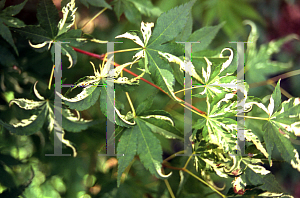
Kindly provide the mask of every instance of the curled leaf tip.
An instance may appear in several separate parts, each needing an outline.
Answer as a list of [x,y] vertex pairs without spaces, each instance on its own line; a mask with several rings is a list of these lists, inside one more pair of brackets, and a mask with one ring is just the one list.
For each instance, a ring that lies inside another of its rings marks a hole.
[[38,82],[37,80],[34,85],[34,93],[38,99],[43,100],[45,100],[45,98],[39,94],[39,93],[36,88],[36,86]]
[[37,49],[41,48],[47,45],[47,42],[45,42],[38,44],[32,44],[30,40],[28,40],[30,46]]
[[162,178],[160,179],[168,179],[172,174],[172,172],[170,172],[170,173],[166,175],[161,172],[162,171],[157,170],[158,175]]

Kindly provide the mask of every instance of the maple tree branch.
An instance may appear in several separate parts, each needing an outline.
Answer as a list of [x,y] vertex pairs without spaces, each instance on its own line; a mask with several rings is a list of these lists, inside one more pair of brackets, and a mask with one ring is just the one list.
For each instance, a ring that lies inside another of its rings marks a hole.
[[[87,55],[91,57],[97,58],[101,60],[104,60],[105,54],[100,55],[89,52],[73,47],[72,47],[74,50],[80,53]],[[204,112],[202,111],[190,104],[177,97],[176,98],[176,99],[182,102],[184,102],[185,105],[196,111],[202,115],[206,116],[206,112]],[[168,93],[167,93],[161,88],[147,80],[141,77],[140,80],[141,80],[154,87],[158,89],[170,97]],[[131,71],[125,68],[123,68],[124,71],[136,77],[138,76],[138,75]],[[114,62],[114,66],[121,66],[118,63]]]
[[180,170],[185,172],[189,174],[201,182],[206,185],[218,194],[223,198],[226,198],[226,196],[224,195],[216,189],[215,188],[215,187],[210,184],[196,175],[194,174],[190,171],[184,167],[182,168],[174,167],[163,163],[162,166],[163,164],[163,168],[164,167],[175,170]]
[[[175,196],[170,185],[168,181],[168,179],[164,179],[164,181],[169,192],[171,196],[171,198],[175,198]],[[165,174],[164,170],[162,168],[162,173]]]
[[201,182],[209,187],[223,198],[226,198],[226,196],[221,193],[216,189],[215,188],[215,187],[205,181],[199,177],[188,170],[184,168],[181,169],[186,172]]
[[48,87],[49,91],[51,88],[52,80],[54,71],[55,65],[53,65],[50,77]]
[[261,86],[270,84],[275,82],[279,80],[280,79],[282,80],[283,79],[298,75],[300,74],[300,69],[296,70],[282,74],[269,79],[265,81],[257,82],[249,84],[249,87],[252,88],[258,87]]
[[166,164],[162,164],[162,166],[170,169],[177,170],[183,170],[183,168],[174,167]]
[[106,10],[108,9],[106,8],[103,9],[97,13],[94,17],[85,24],[84,25],[81,29],[82,30],[87,27],[87,25],[100,15]]
[[163,163],[165,163],[171,159],[173,159],[175,157],[177,156],[175,155],[182,154],[186,151],[184,150],[177,152],[173,154],[167,158],[163,160]]
[[193,156],[194,156],[195,152],[193,152],[193,154],[189,156],[189,157],[184,166],[183,169],[186,169],[187,166]]

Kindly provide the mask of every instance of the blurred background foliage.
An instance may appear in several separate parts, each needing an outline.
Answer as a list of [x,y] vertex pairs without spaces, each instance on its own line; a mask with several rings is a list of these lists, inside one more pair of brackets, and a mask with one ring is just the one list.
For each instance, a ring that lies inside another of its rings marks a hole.
[[[105,153],[106,117],[100,112],[99,103],[80,114],[83,118],[100,120],[99,124],[79,133],[66,133],[66,138],[73,142],[78,152],[78,157],[45,157],[45,154],[53,153],[52,135],[45,129],[31,136],[19,136],[11,134],[6,129],[0,128],[0,193],[0,197],[16,197],[21,196],[29,198],[42,197],[68,197],[72,198],[109,197],[170,197],[163,181],[154,178],[143,167],[138,160],[135,160],[125,182],[118,188],[116,187],[117,161],[115,157],[99,157],[98,153]],[[198,0],[193,7],[193,31],[207,25],[216,25],[224,21],[226,23],[208,48],[215,49],[221,49],[226,46],[233,46],[230,41],[246,41],[251,28],[242,24],[245,19],[252,20],[257,26],[259,36],[257,47],[269,42],[274,39],[278,39],[293,33],[300,36],[300,1],[286,0]],[[0,118],[10,124],[30,116],[32,112],[22,111],[13,104],[10,108],[8,102],[15,98],[26,98],[35,100],[33,92],[33,84],[38,81],[37,88],[43,96],[46,92],[52,67],[51,56],[47,50],[41,53],[30,48],[27,40],[17,33],[11,32],[19,55],[17,55],[12,47],[1,36],[0,41]],[[101,40],[116,41],[115,36],[130,30],[139,30],[141,20],[154,23],[158,15],[188,0],[153,0],[148,11],[141,9],[132,0],[114,0],[105,2],[113,6],[113,10],[108,9],[85,28],[85,32]],[[291,64],[286,69],[279,69],[266,76],[266,79],[288,72],[300,70],[300,43],[294,41],[283,45],[279,52],[272,55],[272,60]],[[296,197],[300,197],[300,188],[299,173],[290,166],[280,162],[275,162],[271,170],[285,190]],[[63,80],[65,84],[72,84],[82,77],[94,73],[89,61],[97,65],[102,61],[78,53],[78,63],[71,69],[67,69],[68,61],[66,57],[62,57],[63,61]],[[168,110],[177,123],[177,127],[183,131],[183,108],[172,101],[159,91],[152,107]],[[209,188],[191,178],[187,177],[185,185],[180,197],[198,197],[197,193],[202,192],[203,197],[216,197]],[[76,21],[77,27],[81,27],[103,8],[90,4],[81,4],[88,1],[76,1],[77,10]],[[37,0],[28,0],[24,8],[15,17],[23,21],[27,25],[37,25],[36,12]],[[295,97],[300,97],[300,79],[297,75],[285,78],[281,82],[282,88],[291,95]],[[271,93],[273,87],[265,82],[259,82],[251,81],[249,94],[262,98]],[[142,101],[156,90],[148,84],[144,84],[131,93],[134,104]],[[171,141],[157,136],[162,144],[165,158],[182,149],[183,145],[178,141]],[[106,44],[87,43],[80,49],[98,54],[106,53]],[[132,52],[115,54],[115,61],[120,64],[131,61]],[[180,176],[178,172],[174,172],[170,184],[173,190],[178,188]],[[131,48],[136,46],[131,42],[124,40],[122,44],[115,44],[115,50]],[[22,3],[22,0],[6,0],[5,7]],[[187,160],[183,157],[173,159],[171,163],[181,165]],[[217,185],[222,186],[225,182],[212,174],[214,181],[218,180]],[[116,96],[121,101],[126,102],[125,95],[117,92]],[[62,153],[72,153],[71,148],[65,147]],[[60,9],[60,0],[54,0],[55,5]],[[146,0],[140,0],[140,3],[150,3]],[[231,184],[227,183],[225,192]],[[246,71],[246,81],[249,76]],[[160,101],[170,101],[165,104]],[[78,91],[70,94],[76,95]],[[68,90],[64,87],[63,92]]]

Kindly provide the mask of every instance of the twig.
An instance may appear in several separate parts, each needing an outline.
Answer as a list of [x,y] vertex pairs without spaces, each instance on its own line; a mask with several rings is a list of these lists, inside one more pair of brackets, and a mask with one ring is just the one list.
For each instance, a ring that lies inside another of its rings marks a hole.
[[[96,54],[85,51],[74,47],[72,47],[74,50],[80,53],[103,60],[105,55],[106,54],[100,55]],[[184,102],[184,105],[185,105],[190,108],[196,111],[201,114],[202,117],[206,117],[206,112],[204,112],[202,111],[190,104],[185,102],[181,99],[177,97],[176,98],[176,99],[182,102]],[[161,88],[147,80],[141,77],[140,80],[141,80],[154,87],[158,89],[167,95],[171,98],[173,98]],[[138,76],[138,75],[125,68],[123,70],[128,73],[136,77]],[[120,66],[120,65],[114,62],[114,66]],[[182,106],[183,104],[180,103]]]

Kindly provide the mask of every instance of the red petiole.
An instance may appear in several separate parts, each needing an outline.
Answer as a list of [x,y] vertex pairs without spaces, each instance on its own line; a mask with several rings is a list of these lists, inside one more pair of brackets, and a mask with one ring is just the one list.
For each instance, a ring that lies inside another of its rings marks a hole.
[[[89,52],[73,47],[72,47],[74,50],[80,53],[87,55],[91,57],[97,58],[101,60],[104,60],[105,54],[100,55]],[[151,82],[143,78],[141,78],[139,79],[154,87],[158,89],[170,97],[164,90]],[[198,112],[203,115],[206,115],[206,113],[202,111],[190,104],[185,102],[185,105],[194,110]],[[131,71],[125,68],[123,70],[128,73],[136,77],[138,76],[138,75]],[[115,62],[114,61],[114,67],[121,66]],[[177,97],[175,98],[179,100],[183,102],[184,102],[183,100]]]

